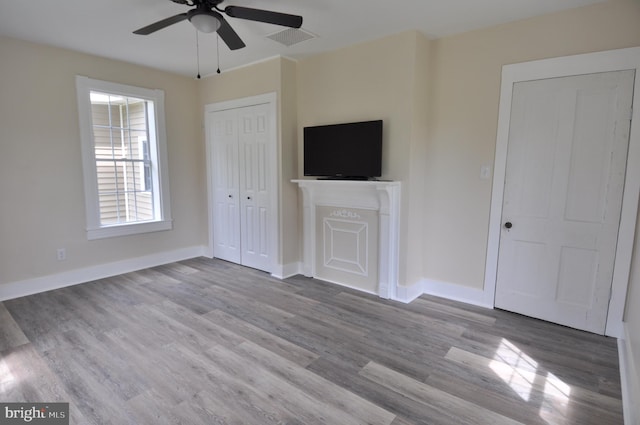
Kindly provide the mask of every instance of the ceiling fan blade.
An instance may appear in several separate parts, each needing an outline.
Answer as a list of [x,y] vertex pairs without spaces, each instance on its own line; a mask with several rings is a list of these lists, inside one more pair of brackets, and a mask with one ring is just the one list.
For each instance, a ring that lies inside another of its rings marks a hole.
[[139,29],[133,32],[135,34],[144,35],[148,35],[171,25],[187,19],[187,13],[183,13],[159,21]]
[[220,16],[220,21],[221,25],[217,31],[218,34],[227,45],[230,50],[236,50],[242,48],[246,46],[245,44],[239,36],[222,16]]
[[268,23],[295,28],[300,28],[302,25],[303,18],[300,16],[264,10],[237,6],[228,6],[223,10],[227,15],[232,17]]

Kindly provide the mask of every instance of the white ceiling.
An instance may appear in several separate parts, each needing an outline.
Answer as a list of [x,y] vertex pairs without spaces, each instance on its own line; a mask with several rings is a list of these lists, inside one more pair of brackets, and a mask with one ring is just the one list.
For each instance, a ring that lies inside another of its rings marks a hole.
[[[295,59],[408,30],[418,30],[430,38],[436,38],[599,2],[603,0],[309,0],[228,0],[221,4],[243,6],[301,15],[304,19],[302,28],[318,37],[287,47],[264,37],[286,28],[233,18],[227,19],[248,47],[231,52],[220,40],[220,66],[223,71],[278,55]],[[187,20],[147,36],[133,35],[132,31],[167,17],[187,11],[190,7],[163,0],[0,0],[0,35],[61,47],[152,67],[188,76],[196,76],[196,30]],[[200,71],[203,76],[213,74],[217,67],[215,34],[199,33]]]

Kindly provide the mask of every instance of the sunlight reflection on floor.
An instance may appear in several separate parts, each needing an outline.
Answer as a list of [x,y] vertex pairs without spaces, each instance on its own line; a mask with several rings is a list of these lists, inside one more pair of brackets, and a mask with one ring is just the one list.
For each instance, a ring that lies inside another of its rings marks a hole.
[[557,420],[558,415],[565,417],[567,416],[571,391],[571,387],[565,383],[553,374],[549,372],[546,378],[544,388],[544,400],[540,408],[540,417],[548,423],[554,423],[553,420]]
[[538,363],[531,358],[506,339],[502,339],[501,343],[489,365],[492,370],[520,396],[525,401],[529,401],[535,380]]
[[546,376],[538,373],[538,363],[508,340],[502,339],[501,343],[489,365],[496,375],[509,385],[516,394],[525,401],[530,401],[534,390],[541,393],[542,401],[539,411],[539,416],[549,424],[553,417],[556,421],[558,417],[566,417],[572,388],[551,372],[547,372]]
[[4,396],[16,385],[15,378],[9,369],[6,363],[3,359],[0,359],[0,396]]

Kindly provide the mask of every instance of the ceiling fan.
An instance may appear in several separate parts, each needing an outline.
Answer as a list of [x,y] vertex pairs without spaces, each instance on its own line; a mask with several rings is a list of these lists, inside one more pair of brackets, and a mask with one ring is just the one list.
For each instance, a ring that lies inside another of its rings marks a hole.
[[247,46],[223,17],[222,12],[230,17],[268,23],[295,28],[301,28],[303,18],[300,16],[265,10],[236,6],[228,6],[222,9],[217,6],[225,0],[170,0],[176,3],[196,7],[184,13],[169,17],[134,31],[134,34],[147,35],[184,20],[189,20],[197,30],[207,33],[216,32],[232,51]]

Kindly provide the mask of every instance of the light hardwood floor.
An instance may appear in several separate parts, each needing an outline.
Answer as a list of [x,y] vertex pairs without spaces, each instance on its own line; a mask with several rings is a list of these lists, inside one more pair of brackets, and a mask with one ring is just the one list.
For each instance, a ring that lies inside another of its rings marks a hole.
[[225,262],[199,258],[0,303],[0,401],[69,401],[72,424],[285,424],[378,425],[444,424],[623,424],[616,341],[502,311],[487,310],[424,295],[407,306],[301,276],[279,281],[263,273]]

